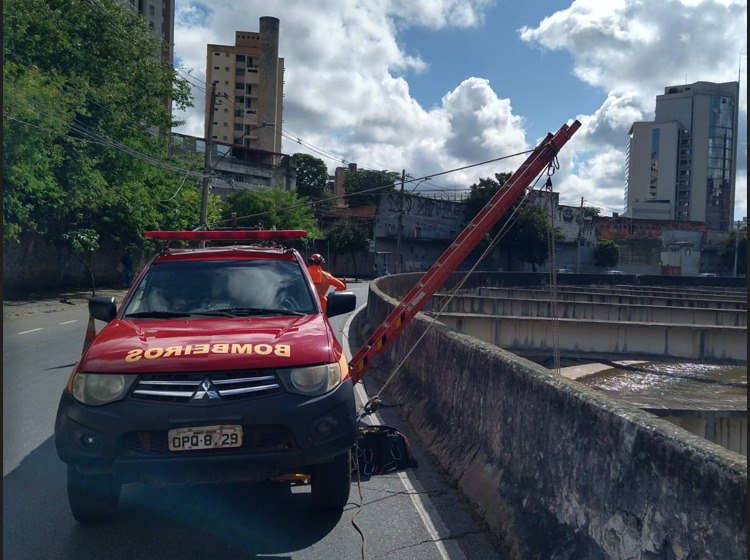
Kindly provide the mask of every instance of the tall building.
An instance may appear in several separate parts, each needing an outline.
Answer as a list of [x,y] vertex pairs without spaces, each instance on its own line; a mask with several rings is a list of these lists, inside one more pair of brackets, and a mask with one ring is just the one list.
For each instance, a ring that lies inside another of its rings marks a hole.
[[629,131],[625,200],[626,216],[634,218],[705,222],[710,231],[729,231],[733,223],[737,158],[737,143],[739,82],[718,83],[698,82],[690,84],[666,87],[663,95],[656,96],[655,121],[635,122]]
[[174,24],[175,0],[123,0],[147,20],[150,29],[165,42],[165,50],[163,54],[164,58],[169,61],[170,66],[173,66],[174,54]]
[[[272,17],[260,17],[259,32],[236,31],[234,45],[220,45],[208,44],[207,49],[207,84],[216,83],[217,99],[214,109],[212,136],[213,140],[264,151],[278,153],[281,149],[284,60],[278,57],[279,29],[279,19]],[[205,124],[207,132],[210,112],[210,88],[207,88]]]

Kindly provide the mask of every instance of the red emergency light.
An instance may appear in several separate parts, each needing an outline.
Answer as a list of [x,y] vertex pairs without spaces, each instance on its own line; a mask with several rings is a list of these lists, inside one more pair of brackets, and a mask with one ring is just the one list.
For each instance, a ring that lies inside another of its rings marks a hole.
[[154,239],[172,241],[246,241],[279,240],[297,239],[306,237],[307,233],[305,230],[203,230],[199,231],[148,231],[144,233],[146,237]]

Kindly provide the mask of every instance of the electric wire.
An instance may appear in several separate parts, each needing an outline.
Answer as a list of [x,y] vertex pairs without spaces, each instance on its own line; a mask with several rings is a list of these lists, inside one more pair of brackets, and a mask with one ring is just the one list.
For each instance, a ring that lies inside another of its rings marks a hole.
[[[482,261],[489,255],[509,231],[518,219],[517,215],[520,209],[529,202],[529,193],[534,191],[534,187],[541,177],[541,173],[537,178],[532,186],[526,190],[523,197],[501,228],[476,262],[459,282],[422,333],[379,389],[373,399],[379,399],[384,389],[392,380],[412,353],[427,334],[432,327],[438,320],[448,305]],[[508,195],[508,191],[505,191],[498,200],[498,203]]]
[[[527,154],[533,152],[533,149],[528,151],[519,152],[484,161],[463,166],[459,168],[442,171],[408,180],[405,184],[451,173],[500,161]],[[395,180],[386,184],[356,192],[347,194],[337,198],[349,198],[351,197],[383,190],[389,188],[395,188],[397,184],[400,184],[400,180]],[[332,197],[325,197],[327,198],[314,199],[277,209],[277,211],[296,209],[327,200]],[[237,217],[236,219],[247,219],[259,217],[266,215],[273,211],[266,211]],[[231,219],[218,220],[208,225],[214,227],[220,224],[230,222]]]

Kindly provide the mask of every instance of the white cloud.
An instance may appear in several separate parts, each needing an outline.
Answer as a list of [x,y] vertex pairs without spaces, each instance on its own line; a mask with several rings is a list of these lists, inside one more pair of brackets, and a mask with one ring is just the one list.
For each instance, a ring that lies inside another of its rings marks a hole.
[[[258,18],[268,15],[280,18],[280,56],[285,58],[284,129],[341,158],[369,168],[399,170],[403,168],[416,176],[461,166],[528,149],[523,117],[513,113],[513,104],[481,76],[446,85],[441,101],[436,107],[424,108],[410,95],[408,77],[440,62],[418,54],[399,42],[399,31],[419,25],[433,30],[482,26],[484,11],[494,0],[376,0],[341,2],[334,0],[270,0],[264,3],[217,0],[208,4],[178,0],[175,27],[175,55],[204,82],[207,43],[232,44],[235,30],[258,30]],[[561,154],[561,166],[555,186],[569,198],[585,197],[621,211],[627,131],[633,121],[652,119],[656,97],[666,86],[691,81],[729,81],[737,78],[737,54],[746,44],[746,1],[714,0],[575,0],[570,7],[544,18],[536,27],[519,30],[520,37],[535,48],[568,51],[574,63],[574,75],[585,83],[601,90],[604,101],[594,114],[578,116],[584,126]],[[502,170],[512,170],[521,162],[515,159],[436,179],[435,183],[464,186]],[[182,116],[188,121],[179,131],[202,136],[205,93],[196,89],[195,108]],[[737,194],[737,214],[744,215],[746,208],[746,148],[746,141],[742,145]],[[310,151],[287,139],[282,148],[286,152]],[[746,121],[746,96],[741,95],[741,123]],[[326,158],[330,170],[342,162]],[[745,74],[741,91],[746,92]]]
[[[424,70],[429,62],[406,52],[397,41],[398,29],[416,25],[437,29],[479,25],[487,0],[383,0],[343,3],[332,0],[290,2],[278,0],[265,3],[262,9],[250,3],[212,2],[210,12],[195,3],[178,3],[175,36],[177,57],[201,79],[205,80],[206,43],[232,44],[235,30],[258,30],[258,18],[265,15],[280,17],[280,56],[285,59],[284,129],[306,142],[367,168],[399,170],[403,168],[417,176],[524,150],[526,146],[522,120],[512,112],[510,100],[499,98],[486,79],[472,78],[447,89],[440,105],[426,110],[411,97],[406,75]],[[202,137],[204,93],[196,90],[195,108],[182,117],[188,121],[179,131]],[[497,170],[482,170],[449,177],[451,182],[466,185]],[[285,139],[284,152],[306,151],[302,146]],[[326,159],[329,170],[342,162]]]
[[[520,29],[520,35],[523,40],[547,49],[567,51],[573,58],[575,75],[588,84],[607,92],[607,99],[595,114],[579,116],[583,126],[579,138],[574,138],[570,146],[599,154],[587,163],[572,171],[563,184],[565,189],[583,189],[585,185],[597,184],[602,192],[622,191],[624,174],[616,178],[610,165],[592,166],[593,161],[602,164],[601,157],[610,162],[619,156],[624,163],[628,129],[633,121],[653,119],[656,95],[663,94],[665,86],[699,81],[727,82],[737,80],[738,55],[746,46],[747,1],[693,0],[623,0],[604,2],[596,0],[576,0],[566,9],[555,13],[541,21],[537,27]],[[736,214],[746,215],[746,187],[747,165],[746,132],[747,108],[745,95],[740,95],[741,137],[746,138],[739,147]],[[741,92],[746,92],[746,73],[742,77]]]

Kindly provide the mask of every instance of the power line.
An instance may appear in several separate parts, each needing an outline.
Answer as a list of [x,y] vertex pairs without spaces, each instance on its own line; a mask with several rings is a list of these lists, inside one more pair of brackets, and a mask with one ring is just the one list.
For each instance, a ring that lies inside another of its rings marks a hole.
[[[533,152],[532,150],[516,153],[473,164],[420,177],[412,178],[404,182],[405,184],[455,172],[470,168],[488,164]],[[339,197],[328,197],[316,200],[314,199],[301,203],[277,209],[278,210],[289,210],[303,207],[334,198],[347,198],[382,190],[391,187],[395,187],[396,181],[390,183],[369,189],[366,189]],[[271,213],[271,211],[236,217],[236,219],[243,219],[260,217]],[[230,220],[219,220],[209,225],[214,226],[231,221]]]

